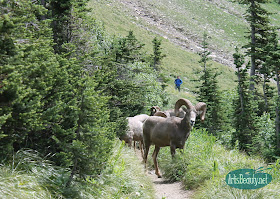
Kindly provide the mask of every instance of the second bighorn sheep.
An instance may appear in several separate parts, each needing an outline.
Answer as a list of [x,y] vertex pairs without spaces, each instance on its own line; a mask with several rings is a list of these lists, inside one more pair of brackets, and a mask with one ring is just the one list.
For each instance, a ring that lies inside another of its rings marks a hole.
[[151,113],[150,111],[150,116],[154,116],[155,113],[161,110],[159,106],[152,106],[150,109]]
[[161,176],[158,166],[157,157],[160,147],[170,146],[171,152],[172,157],[174,157],[176,149],[177,148],[183,149],[186,141],[188,138],[193,125],[194,125],[196,118],[199,114],[202,122],[205,118],[206,108],[206,103],[200,102],[194,106],[192,104],[189,100],[181,98],[177,101],[175,105],[175,114],[179,116],[179,111],[181,106],[186,106],[187,108],[183,118],[175,117],[167,117],[167,118],[155,116],[151,116],[144,122],[143,127],[144,156],[144,163],[146,166],[148,153],[151,144],[155,145],[155,149],[153,153],[153,159],[155,167],[155,172],[158,177],[162,177]]
[[[160,107],[156,106],[152,106],[150,110],[151,111],[150,116],[154,116],[169,117],[176,116],[182,118],[184,117],[186,111],[184,107],[180,108],[180,106],[178,109],[175,104],[175,109],[177,108],[177,113],[172,109],[165,111],[161,111]],[[179,105],[177,102],[176,104]]]
[[139,147],[140,145],[140,150],[143,157],[143,148],[142,150],[143,142],[143,124],[144,122],[149,116],[145,114],[141,114],[133,117],[127,117],[128,123],[128,129],[126,133],[121,138],[121,140],[124,140],[130,146],[132,146],[132,141],[134,141],[134,149],[136,148],[136,144],[135,142],[138,141],[140,142]]

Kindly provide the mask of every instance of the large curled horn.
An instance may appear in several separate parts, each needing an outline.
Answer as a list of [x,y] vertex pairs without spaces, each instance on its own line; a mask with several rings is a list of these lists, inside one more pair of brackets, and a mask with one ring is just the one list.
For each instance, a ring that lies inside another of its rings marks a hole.
[[180,107],[184,105],[190,110],[194,110],[195,108],[189,100],[182,98],[178,100],[175,104],[175,115],[177,116],[179,115],[179,111]]
[[164,112],[160,111],[157,111],[154,115],[154,116],[158,116],[166,118],[168,117],[168,114]]
[[206,112],[206,107],[207,107],[206,103],[202,102],[200,102],[196,104],[195,108],[198,113],[198,115],[200,115],[201,122],[202,121],[204,121]]

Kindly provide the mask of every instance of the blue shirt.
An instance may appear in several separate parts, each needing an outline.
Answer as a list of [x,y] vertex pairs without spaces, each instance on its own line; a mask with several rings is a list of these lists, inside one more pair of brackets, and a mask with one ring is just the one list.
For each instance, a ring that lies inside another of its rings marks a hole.
[[178,86],[179,86],[183,83],[181,79],[175,79],[174,83]]

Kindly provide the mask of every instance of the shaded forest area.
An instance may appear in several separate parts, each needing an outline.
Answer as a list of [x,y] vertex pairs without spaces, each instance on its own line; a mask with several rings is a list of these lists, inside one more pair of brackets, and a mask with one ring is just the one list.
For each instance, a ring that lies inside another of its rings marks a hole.
[[1,19],[0,61],[1,66],[0,101],[0,140],[1,162],[12,162],[14,153],[24,148],[33,149],[56,165],[69,169],[70,173],[65,179],[65,187],[70,186],[73,178],[85,179],[86,175],[97,176],[106,166],[106,162],[111,153],[113,141],[126,130],[126,117],[145,112],[154,104],[164,105],[167,99],[162,86],[157,80],[159,76],[155,69],[159,64],[161,57],[160,52],[160,40],[154,38],[155,54],[147,54],[141,51],[144,44],[139,43],[131,30],[125,38],[108,37],[102,25],[93,19],[87,16],[86,0],[44,1],[31,1],[27,0],[17,1],[0,1]]

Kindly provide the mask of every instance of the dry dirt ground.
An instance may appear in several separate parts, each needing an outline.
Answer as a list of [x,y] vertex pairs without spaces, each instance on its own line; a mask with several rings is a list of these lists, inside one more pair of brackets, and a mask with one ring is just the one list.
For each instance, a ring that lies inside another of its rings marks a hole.
[[[146,175],[150,178],[153,183],[155,192],[155,199],[190,199],[191,197],[194,193],[194,191],[190,190],[185,190],[182,183],[180,182],[171,182],[164,178],[158,178],[156,174],[155,175],[155,170],[150,170],[146,172]],[[142,162],[142,160],[143,160],[141,155],[140,150],[136,150],[136,154],[139,160]]]

